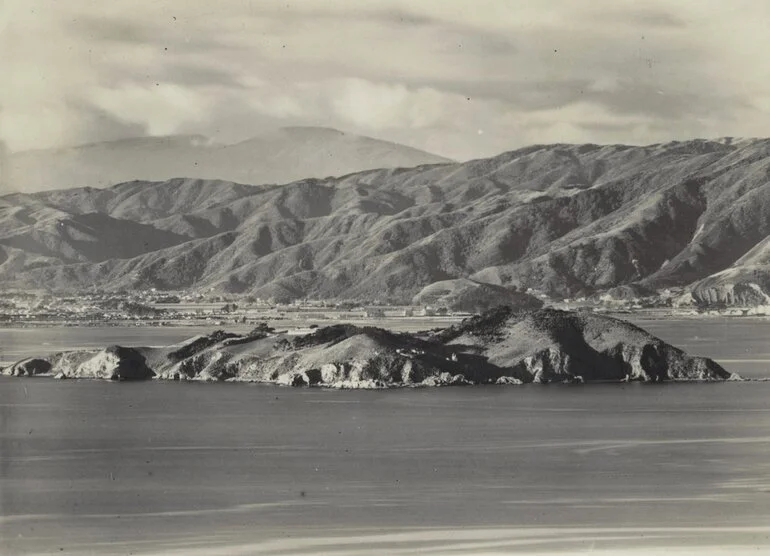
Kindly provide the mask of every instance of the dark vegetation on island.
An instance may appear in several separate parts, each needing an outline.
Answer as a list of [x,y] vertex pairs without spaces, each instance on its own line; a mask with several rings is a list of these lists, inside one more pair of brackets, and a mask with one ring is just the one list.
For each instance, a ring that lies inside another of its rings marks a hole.
[[3,373],[16,376],[54,376],[60,378],[99,378],[115,380],[149,379],[262,382],[293,386],[318,386],[342,388],[376,388],[380,387],[614,381],[725,380],[731,375],[711,359],[690,356],[632,324],[605,316],[548,309],[524,310],[504,306],[491,309],[447,328],[415,333],[399,333],[379,328],[343,324],[319,328],[310,334],[293,336],[262,324],[243,336],[219,330],[162,348],[112,346],[102,350],[61,352],[50,356],[26,359],[5,368]]

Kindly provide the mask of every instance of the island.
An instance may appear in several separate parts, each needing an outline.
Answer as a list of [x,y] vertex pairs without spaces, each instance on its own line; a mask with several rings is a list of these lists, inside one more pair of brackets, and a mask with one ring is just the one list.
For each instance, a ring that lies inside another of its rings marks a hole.
[[262,325],[244,335],[217,331],[162,348],[110,346],[100,350],[76,350],[21,360],[3,369],[4,375],[121,380],[179,380],[256,382],[293,386],[313,386],[333,388],[387,388],[392,387],[565,382],[574,383],[618,381],[659,382],[689,380],[725,380],[735,377],[711,359],[689,355],[629,322],[593,313],[548,308],[523,310],[502,305],[448,327],[415,333],[398,333],[379,328],[341,324],[320,328],[304,335],[294,335]]

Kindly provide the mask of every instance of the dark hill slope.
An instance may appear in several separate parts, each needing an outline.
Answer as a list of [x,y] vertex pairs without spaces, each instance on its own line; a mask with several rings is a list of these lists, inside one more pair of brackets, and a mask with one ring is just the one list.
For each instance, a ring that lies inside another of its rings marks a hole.
[[[106,288],[197,287],[280,297],[344,297],[408,301],[424,287],[438,281],[467,278],[491,284],[543,290],[554,295],[574,296],[626,285],[652,289],[709,279],[709,288],[734,279],[767,284],[770,268],[766,239],[770,233],[770,140],[731,142],[695,141],[638,147],[583,145],[535,146],[472,162],[367,171],[336,178],[303,180],[282,186],[248,186],[225,182],[174,179],[167,182],[131,182],[103,190],[81,189],[0,197],[0,262],[0,282],[68,290],[92,283]],[[84,252],[30,251],[17,235],[57,234],[49,220],[97,212],[164,232],[162,245],[133,246],[115,254],[113,259],[96,262]]]

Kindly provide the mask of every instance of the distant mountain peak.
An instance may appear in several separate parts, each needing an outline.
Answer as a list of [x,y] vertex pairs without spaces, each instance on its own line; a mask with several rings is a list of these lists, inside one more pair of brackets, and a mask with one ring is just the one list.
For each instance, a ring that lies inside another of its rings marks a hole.
[[282,131],[290,133],[315,133],[322,134],[343,135],[347,135],[347,133],[338,129],[324,126],[286,126],[278,129]]
[[239,143],[221,144],[201,135],[185,135],[129,138],[63,148],[9,153],[6,158],[8,172],[4,177],[8,189],[28,192],[73,187],[104,187],[133,180],[162,181],[181,176],[204,179],[215,178],[236,182],[253,184],[286,183],[309,177],[339,176],[359,171],[382,168],[411,167],[426,164],[449,162],[447,159],[410,147],[322,127],[288,127],[266,132]]

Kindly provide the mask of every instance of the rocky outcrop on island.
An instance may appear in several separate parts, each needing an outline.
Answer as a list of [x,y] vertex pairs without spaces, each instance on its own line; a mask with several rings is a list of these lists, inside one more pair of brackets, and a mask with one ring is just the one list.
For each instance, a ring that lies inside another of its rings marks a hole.
[[584,382],[589,381],[641,380],[658,382],[667,380],[686,379],[708,380],[729,378],[730,374],[715,362],[707,358],[691,356],[630,323],[616,319],[586,312],[572,312],[547,309],[519,313],[502,306],[437,333],[442,344],[450,348],[455,346],[466,353],[479,353],[488,364],[507,370],[506,376],[513,376],[525,381],[546,382],[564,380]]
[[731,375],[712,360],[691,356],[631,324],[604,316],[547,309],[520,311],[501,306],[439,331],[409,334],[347,324],[329,326],[302,337],[273,332],[263,328],[243,336],[220,331],[162,348],[128,348],[115,346],[99,351],[72,351],[21,361],[4,370],[6,374],[130,380],[148,379],[263,382],[292,386],[318,386],[342,388],[362,388],[480,384],[519,384],[524,383],[612,381],[723,380]]
[[142,380],[152,378],[156,375],[147,365],[144,355],[138,349],[114,345],[100,350],[89,350],[61,352],[46,358],[28,358],[15,363],[4,370],[4,374],[15,376],[53,376],[57,378],[97,378],[113,380]]

